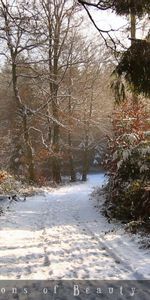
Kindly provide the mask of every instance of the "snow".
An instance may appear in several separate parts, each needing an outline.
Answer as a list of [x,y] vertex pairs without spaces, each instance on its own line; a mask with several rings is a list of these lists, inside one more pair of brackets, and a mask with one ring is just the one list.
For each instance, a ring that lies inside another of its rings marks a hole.
[[125,234],[121,225],[117,224],[109,224],[103,215],[102,216],[96,206],[96,202],[90,196],[94,188],[100,186],[104,183],[104,174],[89,175],[89,180],[85,183],[77,183],[63,186],[53,189],[43,189],[43,194],[30,197],[24,202],[15,202],[5,214],[0,217],[0,279],[102,279],[150,279],[150,258],[148,250],[139,249],[136,236]]

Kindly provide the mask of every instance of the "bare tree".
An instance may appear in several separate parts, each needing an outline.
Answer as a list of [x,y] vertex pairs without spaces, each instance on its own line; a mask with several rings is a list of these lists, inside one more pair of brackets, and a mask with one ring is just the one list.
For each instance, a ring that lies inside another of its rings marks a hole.
[[1,21],[0,34],[0,38],[4,45],[4,50],[1,54],[5,56],[10,62],[11,66],[12,78],[12,82],[14,97],[14,101],[16,105],[17,112],[21,119],[21,125],[23,129],[23,133],[25,152],[29,175],[29,181],[35,181],[34,164],[33,154],[32,147],[30,137],[28,129],[28,119],[32,116],[32,111],[22,100],[19,90],[19,79],[18,66],[21,60],[21,57],[28,57],[30,51],[32,51],[40,43],[37,40],[37,36],[34,37],[35,33],[36,18],[33,14],[29,9],[28,3],[23,1],[7,1],[0,0],[0,17]]
[[53,181],[59,183],[61,180],[61,174],[60,135],[59,108],[61,98],[58,94],[62,82],[69,64],[70,51],[67,49],[67,55],[64,62],[63,53],[67,46],[70,50],[70,45],[68,45],[68,36],[70,29],[73,25],[72,23],[73,15],[75,11],[75,5],[70,4],[63,0],[52,1],[46,0],[40,3],[42,8],[41,19],[41,27],[44,19],[45,34],[48,41],[43,45],[43,49],[47,58],[47,62],[45,62],[45,77],[49,86],[49,90],[47,87],[47,94],[49,94],[49,99],[47,102],[47,119],[49,126],[49,144],[52,150],[51,154],[52,164],[52,173]]

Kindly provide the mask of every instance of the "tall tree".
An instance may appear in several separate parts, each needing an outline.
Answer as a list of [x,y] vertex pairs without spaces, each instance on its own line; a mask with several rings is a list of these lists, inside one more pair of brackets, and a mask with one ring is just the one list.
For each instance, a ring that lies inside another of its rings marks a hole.
[[73,15],[76,9],[76,6],[69,3],[64,0],[58,0],[52,1],[47,0],[39,2],[43,11],[40,13],[41,21],[41,27],[43,25],[45,29],[45,35],[47,39],[46,43],[43,46],[44,51],[47,58],[47,65],[45,61],[46,78],[48,81],[49,87],[49,91],[47,90],[49,96],[49,100],[47,103],[47,118],[49,125],[49,143],[52,150],[51,158],[52,162],[52,173],[53,181],[59,183],[61,180],[61,171],[60,148],[60,131],[59,112],[60,98],[58,94],[63,79],[69,64],[70,51],[68,49],[68,57],[65,57],[65,63],[63,56],[64,50],[67,46],[70,50],[70,45],[68,45],[68,37],[69,31],[72,26]]
[[29,9],[28,2],[20,1],[11,2],[6,0],[6,1],[0,0],[0,13],[1,23],[0,34],[0,38],[4,43],[4,48],[6,47],[7,51],[4,50],[1,54],[5,56],[10,60],[11,66],[12,81],[13,91],[14,96],[13,99],[16,106],[16,117],[19,113],[21,120],[21,125],[23,132],[24,144],[26,159],[27,166],[29,175],[29,180],[34,182],[35,178],[34,165],[33,152],[29,133],[28,126],[28,119],[32,116],[32,111],[23,101],[19,89],[19,69],[18,67],[21,61],[23,56],[27,57],[29,55],[29,51],[32,51],[40,43],[37,40],[37,34],[35,37],[35,32],[36,18]]

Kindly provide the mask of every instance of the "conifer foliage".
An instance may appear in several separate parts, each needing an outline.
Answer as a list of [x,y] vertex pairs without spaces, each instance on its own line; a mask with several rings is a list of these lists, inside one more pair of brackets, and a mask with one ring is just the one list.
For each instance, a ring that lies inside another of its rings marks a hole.
[[149,0],[111,0],[110,2],[112,6],[112,9],[115,10],[118,15],[127,15],[131,13],[131,12],[140,17],[141,16],[146,13],[149,13],[150,11],[150,4]]
[[118,77],[124,77],[130,88],[134,93],[138,94],[142,94],[146,97],[150,97],[150,44],[148,41],[144,40],[139,40],[141,41],[135,41],[127,51],[123,53],[119,63],[114,72]]

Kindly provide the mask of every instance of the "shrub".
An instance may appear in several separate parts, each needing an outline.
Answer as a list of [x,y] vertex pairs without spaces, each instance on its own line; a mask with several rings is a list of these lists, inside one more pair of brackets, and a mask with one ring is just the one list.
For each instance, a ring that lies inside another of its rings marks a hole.
[[107,205],[110,215],[124,221],[141,219],[149,223],[150,209],[150,141],[148,137],[145,133],[148,130],[149,126],[147,122],[148,118],[148,113],[146,112],[145,105],[141,102],[134,104],[130,101],[128,101],[116,109],[113,122],[114,128],[114,139],[109,140],[108,147],[109,153],[105,161],[106,167],[109,171],[109,177]]

